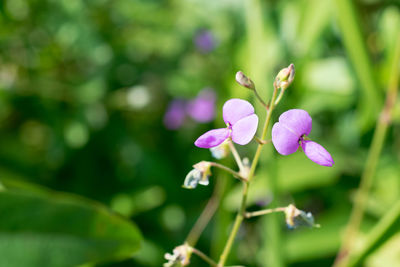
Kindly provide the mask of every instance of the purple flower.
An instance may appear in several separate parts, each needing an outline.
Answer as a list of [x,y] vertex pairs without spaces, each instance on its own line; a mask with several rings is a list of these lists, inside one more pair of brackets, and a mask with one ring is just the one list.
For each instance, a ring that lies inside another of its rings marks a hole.
[[254,114],[254,107],[247,101],[239,99],[230,99],[223,105],[223,118],[228,128],[223,128],[211,130],[202,135],[195,142],[195,146],[203,148],[209,148],[216,147],[230,137],[236,144],[244,145],[250,142],[254,136],[256,132],[258,124],[258,118],[256,114]]
[[214,49],[216,45],[216,41],[211,31],[203,30],[202,30],[198,32],[195,37],[194,42],[197,48],[204,53],[206,53],[210,52]]
[[173,130],[178,129],[183,123],[185,119],[185,109],[186,105],[184,101],[182,100],[176,99],[172,101],[171,101],[164,116],[164,124],[168,129]]
[[334,163],[333,159],[327,150],[317,143],[306,139],[306,136],[311,132],[312,124],[312,119],[306,111],[299,109],[292,109],[283,113],[279,118],[279,122],[275,123],[272,129],[272,141],[277,151],[283,155],[288,155],[297,151],[300,145],[308,158],[319,165],[331,167]]
[[187,105],[186,110],[190,117],[196,121],[202,123],[209,122],[214,119],[215,115],[215,106],[216,96],[214,91],[210,88],[206,88],[201,91],[196,98],[190,101]]

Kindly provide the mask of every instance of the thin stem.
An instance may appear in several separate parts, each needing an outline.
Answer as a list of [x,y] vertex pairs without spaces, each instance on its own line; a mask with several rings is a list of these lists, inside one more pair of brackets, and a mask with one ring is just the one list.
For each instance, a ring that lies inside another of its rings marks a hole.
[[263,100],[260,96],[255,88],[253,90],[255,94],[255,95],[262,105],[267,109],[268,109],[268,106]]
[[261,210],[253,212],[246,212],[245,214],[245,218],[250,218],[258,216],[266,215],[267,214],[279,212],[284,212],[286,211],[286,207],[277,207],[279,208],[267,209]]
[[192,247],[192,252],[198,256],[203,260],[209,264],[210,266],[217,267],[217,263],[214,261],[209,257],[205,254],[199,250],[197,249]]
[[243,192],[241,205],[239,211],[236,216],[233,227],[229,236],[227,242],[221,255],[218,263],[218,267],[223,267],[229,254],[235,238],[242,222],[244,218],[244,213],[245,213],[248,190],[249,185],[248,182],[244,182],[246,183],[243,183]]
[[377,122],[376,129],[373,136],[372,142],[361,178],[360,186],[357,192],[354,205],[346,231],[345,237],[336,259],[334,266],[347,266],[349,260],[349,256],[352,249],[353,243],[358,233],[360,225],[362,221],[367,200],[370,189],[382,149],[394,106],[397,97],[398,85],[400,70],[397,63],[400,61],[400,34],[398,37],[395,55],[391,72],[386,99],[385,105]]
[[261,140],[260,138],[256,137],[254,137],[255,141],[259,144],[264,145],[269,143],[273,141],[271,139],[267,140]]
[[[235,238],[242,222],[244,218],[246,208],[246,204],[249,186],[250,182],[254,175],[255,169],[259,159],[263,144],[259,144],[256,151],[248,176],[248,180],[243,183],[242,199],[241,203],[240,208],[236,216],[233,227],[229,236],[227,242],[221,255],[218,263],[218,267],[223,267],[226,261],[232,247]],[[269,108],[267,108],[267,114],[262,133],[261,140],[265,140],[266,135],[267,131],[271,118],[278,89],[274,83],[274,89],[271,101],[270,102]]]
[[[267,110],[267,114],[262,133],[261,138],[262,141],[265,141],[266,136],[268,128],[275,105],[274,104],[276,97],[278,89],[274,84],[274,89],[269,109]],[[261,152],[263,145],[259,144],[256,151],[250,170],[248,178],[249,182],[250,182],[254,175],[255,169],[257,165]]]
[[214,162],[209,162],[211,166],[216,167],[228,172],[234,176],[235,177],[239,179],[240,180],[244,181],[248,180],[237,172],[221,164]]
[[281,89],[280,93],[276,100],[274,104],[276,105],[274,106],[278,105],[278,104],[281,100],[284,94],[285,90],[283,89]]
[[348,266],[351,267],[359,265],[365,257],[379,247],[379,245],[386,241],[388,237],[388,232],[397,231],[398,227],[397,226],[400,219],[400,200],[397,200],[392,207],[388,210],[384,216],[377,224],[374,228],[373,227],[366,236],[365,241],[362,248],[357,252],[357,254],[350,258],[350,262],[349,262]]
[[195,246],[200,236],[216,211],[219,205],[220,199],[219,189],[221,186],[222,181],[221,179],[217,179],[217,183],[215,188],[211,197],[207,203],[200,216],[191,230],[188,235],[185,242],[191,246]]
[[241,159],[240,156],[237,151],[232,141],[230,140],[229,139],[228,143],[231,151],[236,161],[239,168],[240,172],[243,172],[244,171],[244,167]]

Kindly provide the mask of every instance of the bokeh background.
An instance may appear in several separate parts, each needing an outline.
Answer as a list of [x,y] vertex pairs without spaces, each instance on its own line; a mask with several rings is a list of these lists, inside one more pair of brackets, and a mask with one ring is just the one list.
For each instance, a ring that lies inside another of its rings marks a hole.
[[[278,155],[271,146],[264,151],[250,195],[250,209],[265,208],[272,199],[277,199],[283,206],[294,202],[298,208],[312,212],[322,228],[287,230],[283,215],[248,220],[242,227],[228,263],[250,266],[331,266],[338,250],[342,231],[349,218],[355,190],[358,186],[376,122],[383,105],[400,24],[400,2],[387,0],[287,0],[283,1],[259,0],[164,0],[5,0],[0,2],[0,179],[3,185],[17,185],[27,192],[38,185],[95,200],[136,224],[143,236],[141,247],[132,257],[115,259],[86,266],[162,266],[164,254],[182,243],[215,189],[221,197],[220,207],[196,246],[216,260],[224,245],[240,200],[240,184],[225,173],[215,172],[208,187],[200,186],[194,190],[182,189],[181,184],[194,163],[212,159],[210,151],[193,146],[194,140],[208,129],[224,126],[221,114],[222,104],[231,97],[247,99],[253,103],[261,119],[265,116],[262,108],[250,91],[239,86],[234,79],[236,71],[241,70],[253,79],[262,97],[267,100],[271,93],[273,80],[278,71],[291,63],[296,65],[296,78],[274,114],[274,119],[289,108],[303,108],[313,116],[312,138],[329,150],[336,163],[333,168],[319,167],[299,152],[285,157]],[[372,187],[362,228],[365,236],[400,197],[400,107],[396,105],[393,120],[393,127],[389,129]],[[363,266],[400,266],[400,235],[398,226],[365,258]],[[188,114],[187,103],[198,97],[205,88],[215,96],[215,119],[199,120]],[[177,101],[185,105],[171,116],[180,122],[171,126],[166,117],[169,107]],[[5,235],[17,231],[12,222],[1,226],[0,243],[9,242]],[[7,253],[19,253],[21,258],[32,248],[23,241]],[[255,142],[238,149],[242,156],[251,158],[257,146]],[[66,220],[71,226],[81,221],[77,215]],[[198,258],[193,257],[191,266],[206,266]],[[279,194],[271,195],[271,181],[275,181]],[[39,223],[41,231],[46,232],[48,220]],[[223,163],[235,168],[233,160],[227,157]],[[1,221],[7,221],[7,214],[1,214]],[[34,206],[39,215],[43,206]]]

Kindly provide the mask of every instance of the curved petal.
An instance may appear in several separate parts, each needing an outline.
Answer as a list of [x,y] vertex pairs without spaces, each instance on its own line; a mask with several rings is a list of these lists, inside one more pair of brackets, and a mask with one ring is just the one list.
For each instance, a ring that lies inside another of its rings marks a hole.
[[312,126],[312,119],[308,113],[304,110],[300,109],[292,109],[283,113],[279,118],[279,122],[283,124],[291,131],[296,134],[300,137],[303,135],[307,135],[310,133]]
[[303,140],[301,144],[303,150],[307,157],[314,162],[322,166],[326,166],[331,167],[334,163],[334,162],[330,154],[327,150],[317,143],[312,141],[307,140]]
[[280,122],[276,122],[278,123],[275,123],[272,129],[272,142],[274,146],[278,152],[279,153],[283,155],[288,155],[293,153],[296,152],[299,146],[299,140],[300,136],[296,134],[291,131],[284,125]]
[[254,115],[251,115],[241,119],[235,123],[232,127],[232,140],[236,143],[241,145],[245,145],[249,143],[251,141],[255,134],[257,130],[258,122],[258,118],[256,114],[252,114]]
[[240,99],[231,99],[226,102],[225,103],[223,107],[223,118],[225,123],[229,123],[233,125],[238,121],[243,118],[248,116],[254,114],[254,108],[248,101]]
[[209,148],[218,146],[220,144],[226,140],[229,136],[229,130],[226,128],[222,128],[218,129],[210,130],[202,135],[196,140],[194,144],[198,147],[203,148]]

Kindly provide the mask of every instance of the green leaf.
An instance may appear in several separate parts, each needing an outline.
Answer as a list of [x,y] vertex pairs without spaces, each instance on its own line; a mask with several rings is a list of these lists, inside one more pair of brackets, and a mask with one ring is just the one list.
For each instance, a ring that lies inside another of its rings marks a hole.
[[38,188],[28,191],[21,189],[25,186],[18,186],[17,182],[8,186],[7,182],[2,181],[7,189],[0,192],[0,213],[3,217],[0,221],[0,266],[19,266],[23,267],[48,266],[56,267],[61,266],[74,266],[90,262],[100,262],[131,257],[140,245],[141,236],[136,226],[130,222],[117,215],[113,214],[101,205],[89,200],[71,194],[57,193]]

